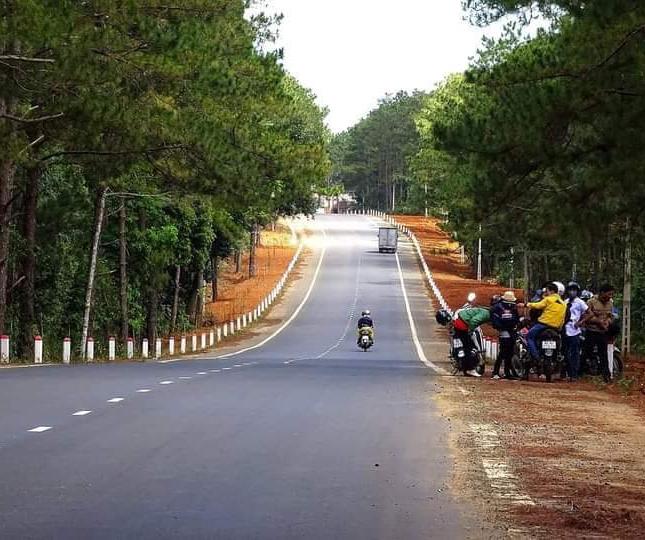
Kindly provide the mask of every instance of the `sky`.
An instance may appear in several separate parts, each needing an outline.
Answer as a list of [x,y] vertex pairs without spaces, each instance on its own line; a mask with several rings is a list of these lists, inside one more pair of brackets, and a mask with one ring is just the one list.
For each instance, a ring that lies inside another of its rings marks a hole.
[[[284,14],[278,45],[284,48],[285,58],[284,65],[303,85],[313,90],[320,104],[329,108],[328,125],[336,133],[353,125],[377,105],[378,100],[386,94],[404,90],[430,90],[451,73],[463,71],[468,65],[468,60],[479,48],[484,31],[465,22],[460,0],[268,0],[265,12]],[[489,36],[499,32],[498,28],[485,31]]]

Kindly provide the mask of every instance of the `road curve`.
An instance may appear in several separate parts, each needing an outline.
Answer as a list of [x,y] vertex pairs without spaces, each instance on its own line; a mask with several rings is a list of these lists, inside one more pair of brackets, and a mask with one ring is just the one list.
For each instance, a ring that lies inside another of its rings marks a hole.
[[[458,506],[447,488],[451,467],[446,428],[431,399],[440,377],[420,362],[412,338],[395,256],[377,253],[376,221],[356,216],[317,217],[316,222],[324,229],[326,248],[315,286],[299,314],[282,332],[263,346],[226,359],[199,359],[166,364],[127,364],[0,371],[0,538],[95,538],[374,539],[460,538],[468,536],[469,510]],[[420,337],[428,349],[432,338],[426,329],[427,305],[411,247],[403,242],[400,259]],[[376,323],[376,346],[366,354],[357,350],[355,342],[356,317],[365,306],[372,310]]]

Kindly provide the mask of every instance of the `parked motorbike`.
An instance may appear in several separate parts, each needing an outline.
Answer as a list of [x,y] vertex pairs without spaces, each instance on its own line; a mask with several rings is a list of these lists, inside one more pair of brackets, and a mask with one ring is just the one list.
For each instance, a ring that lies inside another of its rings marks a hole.
[[[596,347],[594,347],[590,355],[585,353],[586,349],[584,344],[585,336],[584,331],[581,337],[582,342],[581,345],[582,349],[581,358],[581,368],[583,372],[592,376],[597,376],[602,375],[600,356]],[[613,364],[613,373],[614,377],[621,375],[624,368],[621,351],[619,347],[615,345],[614,347]]]
[[528,351],[527,336],[529,329],[529,325],[524,322],[518,334],[516,349],[516,353],[513,360],[514,366],[516,370],[520,375],[523,380],[528,380],[531,372],[539,376],[544,375],[547,382],[552,382],[553,373],[559,373],[562,371],[563,361],[561,354],[561,336],[557,331],[550,329],[546,329],[538,336],[537,343],[539,354],[538,360],[534,360]]
[[371,329],[368,327],[364,327],[359,330],[359,345],[361,349],[365,352],[371,347],[372,347],[374,343]]
[[[469,334],[472,345],[471,352],[471,356],[474,360],[475,369],[479,375],[484,375],[485,369],[484,341],[483,334],[479,327]],[[456,336],[454,329],[451,329],[450,352],[451,363],[453,370],[453,375],[464,371],[463,364],[466,358],[466,349],[462,339]]]

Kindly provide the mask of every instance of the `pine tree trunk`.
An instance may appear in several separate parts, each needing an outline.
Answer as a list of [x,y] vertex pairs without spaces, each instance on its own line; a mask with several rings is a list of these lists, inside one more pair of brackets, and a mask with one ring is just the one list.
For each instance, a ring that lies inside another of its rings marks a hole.
[[217,255],[213,254],[211,258],[212,270],[212,302],[216,301],[218,297],[218,265],[219,263]]
[[148,287],[147,312],[146,322],[147,324],[147,333],[148,341],[151,347],[154,347],[157,335],[158,304],[158,293],[155,287],[151,285]]
[[239,248],[235,253],[235,255],[236,273],[240,273],[241,272],[242,262],[242,252]]
[[204,273],[201,271],[200,276],[197,300],[197,308],[196,312],[195,323],[198,327],[202,326],[204,310],[205,310],[205,300],[204,296],[205,284]]
[[249,277],[252,278],[256,276],[256,242],[255,238],[257,233],[257,225],[254,225],[251,234],[250,244],[249,261]]
[[91,311],[94,289],[94,284],[100,241],[105,210],[105,204],[107,192],[107,188],[101,186],[97,191],[96,199],[95,220],[93,238],[91,250],[88,278],[86,289],[82,330],[80,348],[81,346],[81,356],[84,360],[86,356],[86,347],[88,335]]
[[181,266],[176,264],[175,270],[174,291],[172,308],[171,315],[171,333],[175,331],[177,319],[178,311],[180,289],[181,271]]
[[128,298],[127,263],[127,217],[126,200],[122,197],[119,213],[119,257],[120,279],[120,299],[121,321],[121,337],[122,343],[126,343],[129,336]]
[[27,173],[23,209],[22,233],[24,240],[24,250],[21,273],[24,278],[20,298],[21,341],[20,348],[21,356],[27,358],[32,357],[33,347],[33,336],[38,333],[35,311],[35,286],[36,250],[37,205],[42,168],[38,166],[29,169]]
[[193,274],[190,298],[188,304],[188,314],[190,319],[193,324],[197,324],[198,319],[200,296],[200,290],[203,280],[203,270],[200,269]]
[[[16,170],[15,164],[11,160],[0,161],[0,334],[5,332],[9,261],[10,239],[11,209],[14,179]],[[3,105],[0,99],[0,112],[2,112]]]

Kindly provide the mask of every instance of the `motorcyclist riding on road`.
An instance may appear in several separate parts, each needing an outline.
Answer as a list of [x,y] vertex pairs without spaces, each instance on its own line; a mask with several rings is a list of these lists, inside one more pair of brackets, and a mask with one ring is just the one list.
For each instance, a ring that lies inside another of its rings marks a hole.
[[374,325],[373,320],[371,316],[371,312],[368,310],[363,310],[361,316],[358,321],[357,327],[359,332],[359,336],[357,342],[358,345],[360,345],[360,331],[364,328],[368,328],[370,332],[370,337],[373,342],[374,336]]

